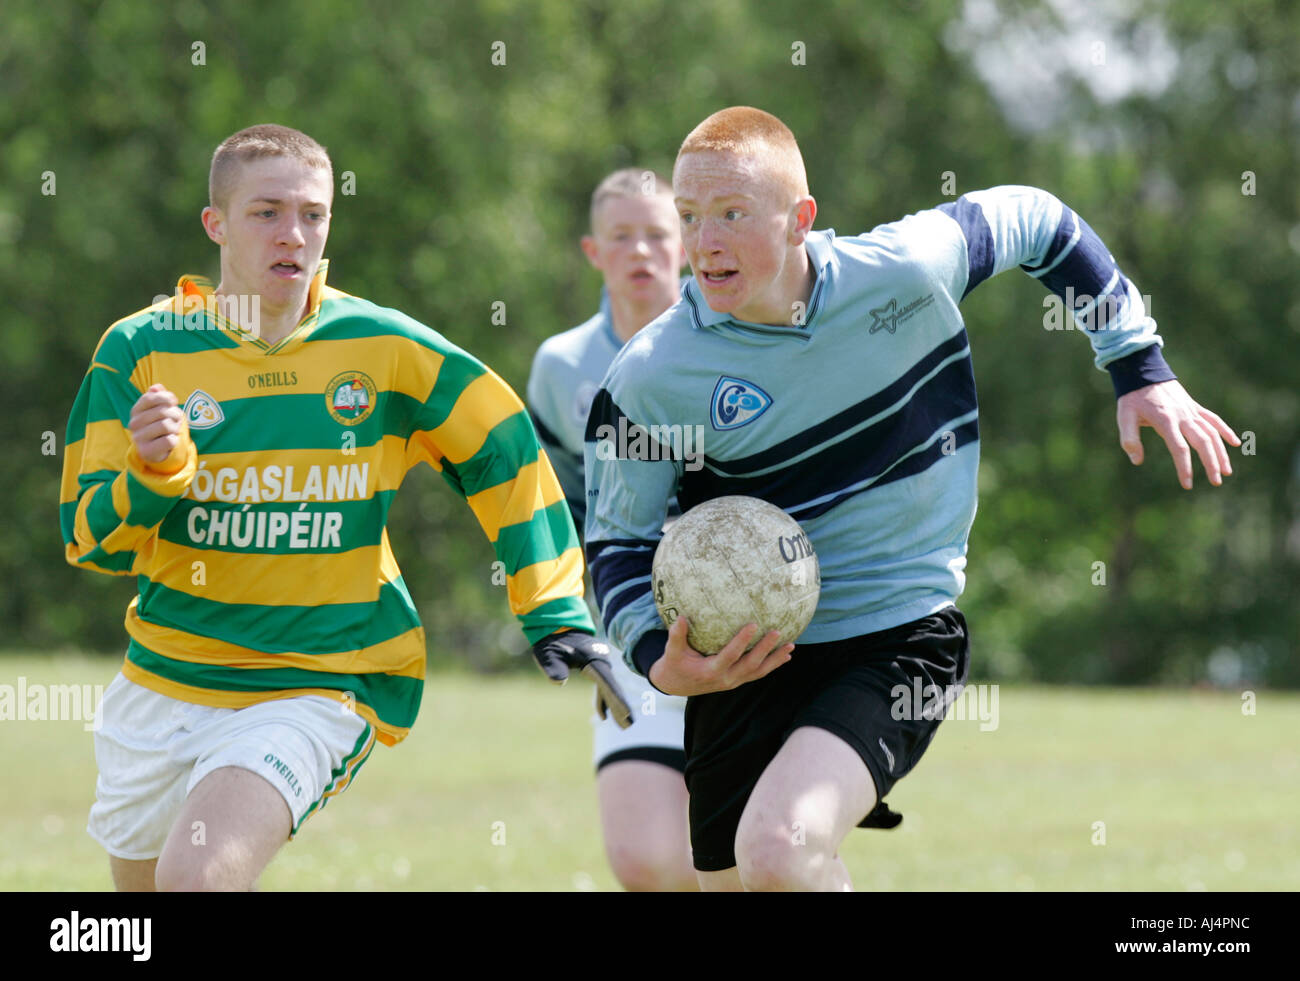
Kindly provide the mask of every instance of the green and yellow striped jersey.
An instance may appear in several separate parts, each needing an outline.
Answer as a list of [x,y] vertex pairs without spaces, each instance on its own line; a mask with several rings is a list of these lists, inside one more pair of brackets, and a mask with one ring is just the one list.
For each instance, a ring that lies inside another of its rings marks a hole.
[[[138,576],[139,593],[127,609],[128,648],[123,673],[134,682],[184,701],[231,708],[309,692],[339,698],[374,725],[388,745],[404,739],[419,709],[426,651],[423,629],[389,545],[385,521],[393,496],[410,468],[426,462],[467,502],[504,566],[510,604],[530,644],[561,628],[593,629],[583,595],[581,551],[563,493],[520,399],[494,372],[432,330],[404,315],[326,286],[323,260],[312,281],[308,314],[290,335],[272,346],[217,314],[208,279],[182,276],[174,296],[117,322],[102,336],[71,412],[61,490],[61,525],[69,563],[103,573]],[[182,401],[189,432],[167,460],[149,465],[136,452],[127,428],[133,403],[154,383],[162,383]]]

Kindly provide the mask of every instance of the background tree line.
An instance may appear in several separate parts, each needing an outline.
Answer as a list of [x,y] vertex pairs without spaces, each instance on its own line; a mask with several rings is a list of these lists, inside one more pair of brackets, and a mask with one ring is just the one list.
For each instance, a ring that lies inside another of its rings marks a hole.
[[[1164,446],[1146,429],[1147,464],[1134,469],[1118,447],[1111,388],[1081,333],[1045,330],[1042,287],[1015,271],[983,285],[964,305],[981,399],[981,495],[962,604],[972,624],[978,675],[988,678],[1089,682],[1300,683],[1300,456],[1297,154],[1300,150],[1300,8],[1264,3],[1132,2],[1082,25],[1049,1],[774,4],[487,0],[474,5],[393,0],[370,9],[336,0],[258,6],[53,1],[7,9],[0,50],[0,279],[7,422],[0,430],[0,510],[10,521],[0,540],[0,614],[7,649],[74,646],[120,653],[131,582],[73,570],[63,561],[56,507],[65,421],[95,342],[110,323],[170,291],[181,272],[217,272],[217,253],[198,225],[212,148],[229,133],[256,122],[279,122],[308,131],[330,149],[339,182],[350,171],[355,193],[336,195],[329,278],[336,287],[412,314],[483,359],[522,392],[536,345],[594,311],[600,283],[577,249],[592,186],[612,168],[637,164],[669,170],[680,139],[705,115],[728,104],[755,104],[784,118],[800,140],[819,207],[818,225],[850,235],[985,186],[1028,183],[1053,191],[1097,229],[1139,290],[1150,296],[1171,365],[1194,397],[1252,436],[1253,455],[1233,451],[1234,476],[1212,491],[1199,468],[1193,493],[1180,489]],[[427,470],[408,478],[389,527],[394,547],[429,633],[431,659],[461,658],[486,669],[530,663],[491,568],[494,556],[463,503]]]

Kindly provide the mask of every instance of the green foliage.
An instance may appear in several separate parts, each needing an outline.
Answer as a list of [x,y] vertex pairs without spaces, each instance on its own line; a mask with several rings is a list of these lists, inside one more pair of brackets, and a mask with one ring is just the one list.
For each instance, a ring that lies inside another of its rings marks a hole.
[[[1300,12],[1268,5],[1135,4],[1118,29],[1158,18],[1180,59],[1164,90],[1104,104],[1078,79],[1037,93],[1057,110],[1057,124],[1031,133],[1012,127],[960,43],[961,3],[754,5],[728,0],[688,4],[494,0],[473,5],[397,0],[368,9],[334,0],[290,0],[271,6],[59,1],[7,11],[0,52],[0,284],[10,305],[1,325],[11,400],[0,440],[8,464],[0,509],[16,519],[0,541],[0,619],[12,644],[123,647],[122,614],[133,585],[75,571],[62,562],[56,514],[61,458],[40,455],[42,433],[56,431],[61,455],[66,415],[97,338],[115,320],[170,290],[181,272],[216,272],[217,253],[198,225],[211,149],[230,131],[271,120],[306,129],[330,148],[339,182],[350,171],[357,193],[336,197],[330,282],[342,289],[408,312],[473,352],[521,390],[537,343],[591,314],[600,283],[577,249],[591,186],[615,166],[670,167],[680,138],[707,113],[728,104],[756,104],[785,118],[801,141],[822,226],[850,234],[945,200],[943,174],[953,172],[958,192],[1006,182],[1052,190],[1088,220],[1153,306],[1171,363],[1193,395],[1257,441],[1257,455],[1233,454],[1234,475],[1223,489],[1180,490],[1162,444],[1147,430],[1147,464],[1134,470],[1117,447],[1111,390],[1081,335],[1043,330],[1042,289],[1014,272],[983,285],[965,304],[981,397],[982,501],[970,545],[966,607],[979,661],[1000,677],[1105,682],[1202,679],[1216,651],[1226,679],[1300,684],[1298,397],[1300,302],[1295,290],[1297,37]],[[431,474],[406,485],[392,512],[392,543],[429,631],[431,653],[499,667],[525,647],[491,578],[492,553],[461,503]],[[1029,1],[1000,6],[1007,24],[1051,23],[1046,5]],[[506,303],[507,324],[491,324],[494,302]],[[40,193],[46,171],[56,174],[57,194]],[[1105,562],[1106,585],[1093,585],[1093,563]],[[1242,194],[1245,171],[1255,174],[1255,194]]]

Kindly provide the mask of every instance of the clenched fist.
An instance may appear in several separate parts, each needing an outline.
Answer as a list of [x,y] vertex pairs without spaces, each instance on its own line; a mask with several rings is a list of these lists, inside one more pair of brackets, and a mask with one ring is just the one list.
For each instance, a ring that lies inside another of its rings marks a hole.
[[128,428],[137,451],[145,463],[159,463],[166,459],[180,443],[182,437],[184,417],[175,395],[159,382],[151,386],[137,401],[133,407]]

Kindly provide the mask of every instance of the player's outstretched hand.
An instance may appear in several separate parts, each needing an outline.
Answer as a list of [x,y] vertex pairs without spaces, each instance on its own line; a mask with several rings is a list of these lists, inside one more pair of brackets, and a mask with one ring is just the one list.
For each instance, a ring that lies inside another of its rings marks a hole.
[[1233,473],[1223,439],[1236,447],[1242,442],[1233,431],[1218,415],[1195,402],[1178,381],[1172,380],[1146,386],[1128,393],[1118,399],[1117,414],[1121,446],[1135,466],[1143,462],[1144,454],[1139,429],[1144,426],[1155,428],[1170,450],[1181,485],[1190,490],[1193,484],[1193,465],[1191,450],[1196,449],[1211,485],[1221,485],[1223,476]]
[[549,635],[532,646],[533,654],[542,670],[551,681],[561,685],[567,680],[571,670],[579,670],[596,685],[596,709],[602,720],[609,712],[620,727],[626,729],[632,724],[630,707],[613,676],[609,658],[610,646],[581,631],[567,630]]
[[670,629],[664,655],[652,665],[649,678],[658,689],[668,694],[691,696],[729,690],[763,677],[790,661],[794,643],[779,644],[780,634],[772,630],[747,652],[746,648],[758,628],[752,623],[743,627],[731,641],[714,656],[706,656],[690,647],[687,638],[689,626],[684,617],[678,617]]
[[182,439],[183,414],[175,395],[159,382],[153,385],[137,400],[132,409],[128,427],[137,452],[146,463],[160,463],[169,456]]

